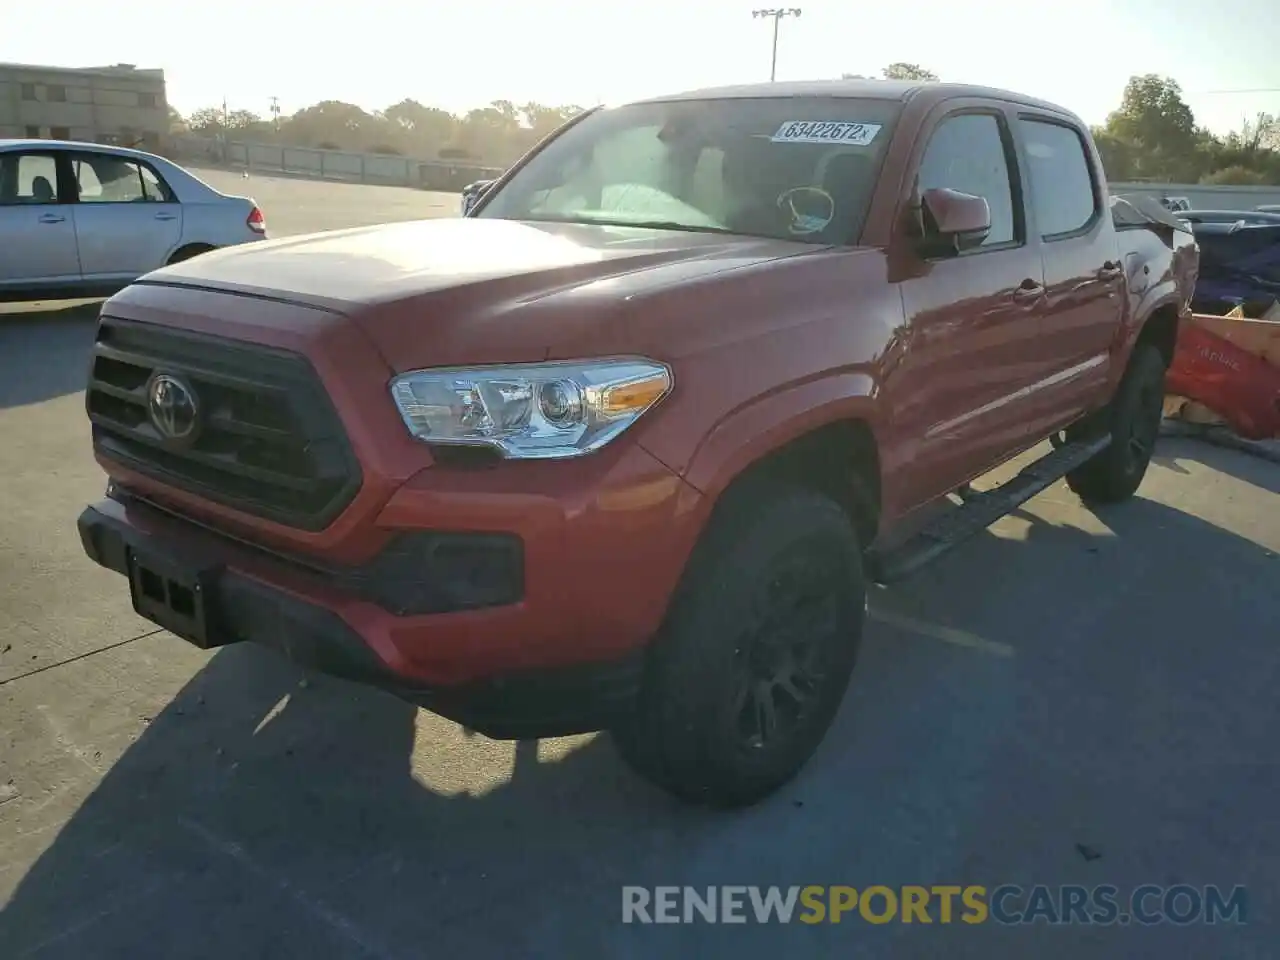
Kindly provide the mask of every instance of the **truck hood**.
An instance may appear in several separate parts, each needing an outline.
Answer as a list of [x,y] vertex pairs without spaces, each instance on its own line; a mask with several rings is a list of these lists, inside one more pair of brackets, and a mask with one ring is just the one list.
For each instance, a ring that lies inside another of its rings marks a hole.
[[461,218],[446,218],[390,224],[266,241],[217,251],[151,273],[143,283],[199,287],[304,304],[348,315],[365,330],[393,369],[460,363],[514,362],[543,359],[558,343],[557,330],[579,329],[586,313],[599,323],[617,322],[619,312],[641,294],[813,249],[813,245],[741,236],[639,228]]

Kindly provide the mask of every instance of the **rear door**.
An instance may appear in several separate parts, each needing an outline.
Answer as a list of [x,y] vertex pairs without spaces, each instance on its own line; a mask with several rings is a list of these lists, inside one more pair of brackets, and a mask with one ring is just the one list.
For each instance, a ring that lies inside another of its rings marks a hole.
[[69,152],[70,165],[78,190],[76,233],[82,270],[87,281],[127,282],[163,265],[179,243],[182,227],[182,210],[169,188],[147,163],[127,157],[89,151]]
[[887,385],[895,432],[911,439],[896,496],[898,509],[909,509],[947,492],[1005,459],[1024,441],[1025,429],[1019,425],[1020,404],[1038,371],[1028,359],[1039,331],[1039,315],[1044,292],[1040,252],[1027,232],[1022,187],[1009,115],[1003,104],[983,101],[952,101],[938,108],[934,125],[927,122],[913,153],[918,189],[946,188],[986,198],[993,226],[983,245],[960,255],[924,260],[911,251],[912,268],[900,284],[906,320],[903,357]]
[[1096,160],[1085,136],[1068,120],[1054,115],[1023,111],[1016,120],[1027,174],[1030,222],[1041,243],[1046,288],[1040,352],[1048,368],[1033,403],[1032,415],[1051,422],[1050,429],[1073,421],[1103,394],[1125,308],[1125,272]]
[[80,280],[81,272],[78,258],[72,205],[63,201],[69,198],[68,184],[60,182],[55,151],[34,149],[0,153],[0,288],[20,289],[30,286],[59,286],[73,284]]

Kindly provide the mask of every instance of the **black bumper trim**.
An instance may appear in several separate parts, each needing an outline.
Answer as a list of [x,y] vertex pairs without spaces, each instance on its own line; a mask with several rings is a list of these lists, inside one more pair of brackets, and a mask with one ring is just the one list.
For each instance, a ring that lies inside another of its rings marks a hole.
[[[302,667],[385,690],[489,737],[501,740],[534,739],[607,729],[626,716],[635,702],[644,668],[642,652],[618,661],[498,675],[484,680],[453,686],[422,686],[395,673],[364,642],[357,632],[331,610],[302,600],[229,569],[221,569],[209,606],[207,647],[245,641],[272,648]],[[129,522],[120,503],[108,499],[81,511],[77,524],[85,554],[99,565],[129,577],[129,551],[138,549],[196,569],[222,567],[228,551],[213,537],[198,537],[183,529],[183,536],[170,538],[141,530]]]
[[398,617],[465,611],[515,604],[524,597],[524,562],[523,541],[513,534],[421,530],[403,531],[395,537],[367,564],[357,567],[325,565],[312,558],[302,558],[231,537],[174,512],[154,500],[115,484],[108,489],[108,498],[129,507],[136,506],[172,521],[176,530],[190,528],[191,535],[210,538],[275,563],[283,564],[344,594],[367,600]]

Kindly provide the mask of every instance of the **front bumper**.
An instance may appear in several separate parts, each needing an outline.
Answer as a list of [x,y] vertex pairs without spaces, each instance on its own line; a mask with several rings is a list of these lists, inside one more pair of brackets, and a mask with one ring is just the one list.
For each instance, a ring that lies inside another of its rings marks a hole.
[[422,636],[465,642],[468,631],[483,629],[494,611],[478,610],[404,618],[350,592],[350,582],[328,582],[300,564],[177,518],[141,501],[112,498],[85,508],[77,522],[85,553],[98,564],[129,577],[137,612],[206,649],[244,640],[271,647],[302,666],[386,690],[495,739],[531,739],[604,729],[629,712],[639,687],[643,665],[643,647],[604,661],[564,664],[538,669],[501,669],[456,683],[426,682],[398,657],[380,655],[365,637],[379,635],[387,620],[418,623]]

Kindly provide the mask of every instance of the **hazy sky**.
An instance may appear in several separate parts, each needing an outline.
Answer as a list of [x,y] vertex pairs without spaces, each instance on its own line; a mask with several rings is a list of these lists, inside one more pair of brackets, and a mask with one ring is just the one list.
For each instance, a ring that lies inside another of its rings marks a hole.
[[[76,9],[73,29],[50,29],[48,5],[4,2],[0,60],[70,66],[125,62],[165,68],[170,102],[184,112],[222,102],[266,115],[273,94],[287,113],[321,99],[341,99],[375,110],[407,97],[459,111],[497,99],[585,105],[695,87],[768,79],[771,24],[751,18],[752,0],[467,0],[463,2],[375,0],[329,4],[302,0],[115,0]],[[1280,113],[1280,57],[1274,55],[1278,0],[996,0],[857,2],[850,0],[798,0],[804,14],[783,21],[778,55],[778,79],[830,78],[845,72],[871,74],[892,61],[918,62],[948,79],[1017,89],[1064,105],[1097,123],[1116,106],[1129,75],[1152,72],[1177,78],[1200,122],[1223,133],[1260,110]],[[1270,93],[1223,92],[1276,88]]]

